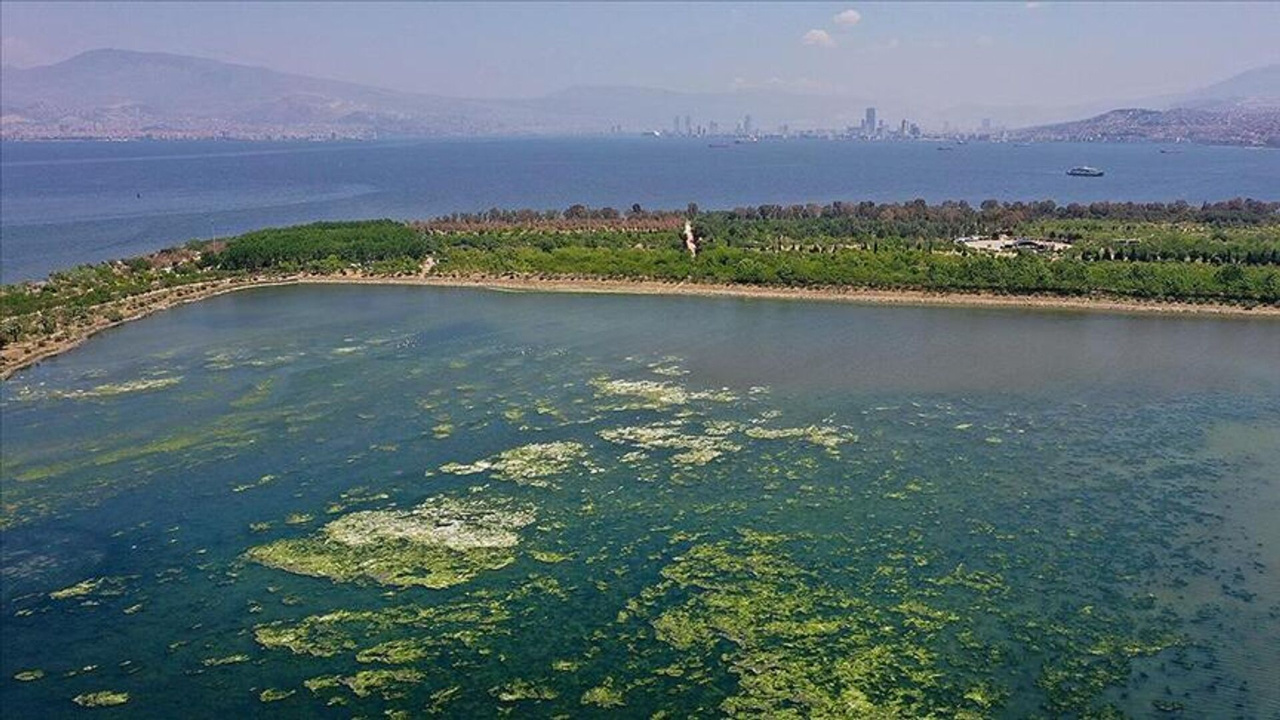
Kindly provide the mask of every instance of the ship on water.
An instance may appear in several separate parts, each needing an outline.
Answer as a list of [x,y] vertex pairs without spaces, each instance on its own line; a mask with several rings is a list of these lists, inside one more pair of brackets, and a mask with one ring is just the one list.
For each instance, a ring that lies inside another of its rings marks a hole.
[[1105,173],[1100,169],[1089,166],[1077,166],[1068,170],[1066,174],[1071,176],[1090,177],[1102,177]]

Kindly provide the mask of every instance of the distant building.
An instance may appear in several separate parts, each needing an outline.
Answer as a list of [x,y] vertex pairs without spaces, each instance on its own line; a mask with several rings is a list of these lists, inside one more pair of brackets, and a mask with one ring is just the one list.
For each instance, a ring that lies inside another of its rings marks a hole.
[[865,131],[870,134],[876,132],[877,128],[877,111],[875,107],[868,107],[865,112],[864,125]]
[[685,135],[692,136],[693,134],[692,124],[690,115],[684,115],[684,125]]
[[753,135],[753,129],[752,118],[750,114],[747,114],[744,119],[742,127],[745,134],[748,135]]
[[673,124],[673,135],[680,135],[681,127],[680,118],[678,115],[674,117]]

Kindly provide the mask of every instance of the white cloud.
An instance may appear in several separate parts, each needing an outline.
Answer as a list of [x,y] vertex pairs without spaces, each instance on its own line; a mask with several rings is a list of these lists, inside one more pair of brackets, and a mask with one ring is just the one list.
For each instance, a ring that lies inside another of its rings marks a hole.
[[835,15],[833,19],[837,25],[846,26],[853,26],[858,24],[862,18],[861,14],[857,10],[849,9]]
[[994,39],[989,35],[980,35],[976,40],[976,44],[980,47],[990,47],[994,45]]
[[802,40],[803,45],[829,48],[836,46],[836,42],[827,31],[819,29],[811,29],[803,35]]
[[1035,9],[1041,7],[1042,3],[1036,0],[1032,0],[1025,3],[1025,7],[1028,9]]

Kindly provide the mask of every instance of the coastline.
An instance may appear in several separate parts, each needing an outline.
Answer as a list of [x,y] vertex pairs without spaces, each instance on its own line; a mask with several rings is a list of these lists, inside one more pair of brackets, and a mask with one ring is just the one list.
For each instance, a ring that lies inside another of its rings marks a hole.
[[[0,380],[6,380],[19,371],[71,350],[100,332],[167,309],[242,290],[287,285],[403,285],[585,294],[667,295],[710,297],[725,297],[926,307],[966,307],[1095,312],[1129,314],[1204,315],[1223,317],[1262,317],[1280,320],[1280,306],[1270,305],[1245,306],[1224,304],[1148,301],[1110,297],[1082,297],[930,292],[918,290],[878,290],[859,288],[803,288],[581,278],[547,278],[468,276],[289,275],[234,278],[163,289],[119,300],[94,309],[99,314],[85,326],[75,328],[63,337],[43,338],[14,343],[0,351]],[[108,320],[103,314],[107,309],[128,307],[129,312],[117,320]]]

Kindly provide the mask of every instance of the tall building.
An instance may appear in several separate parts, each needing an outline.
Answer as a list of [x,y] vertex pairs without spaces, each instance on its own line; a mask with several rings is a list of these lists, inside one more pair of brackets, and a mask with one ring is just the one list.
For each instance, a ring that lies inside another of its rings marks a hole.
[[673,125],[673,135],[679,135],[681,131],[681,127],[680,116],[674,116]]
[[867,133],[874,134],[877,129],[877,112],[875,107],[868,107],[865,112],[864,127]]
[[753,131],[752,118],[750,114],[747,114],[744,119],[743,124],[743,130],[746,135],[752,135]]
[[693,129],[690,115],[684,115],[684,128],[686,136],[693,136]]

